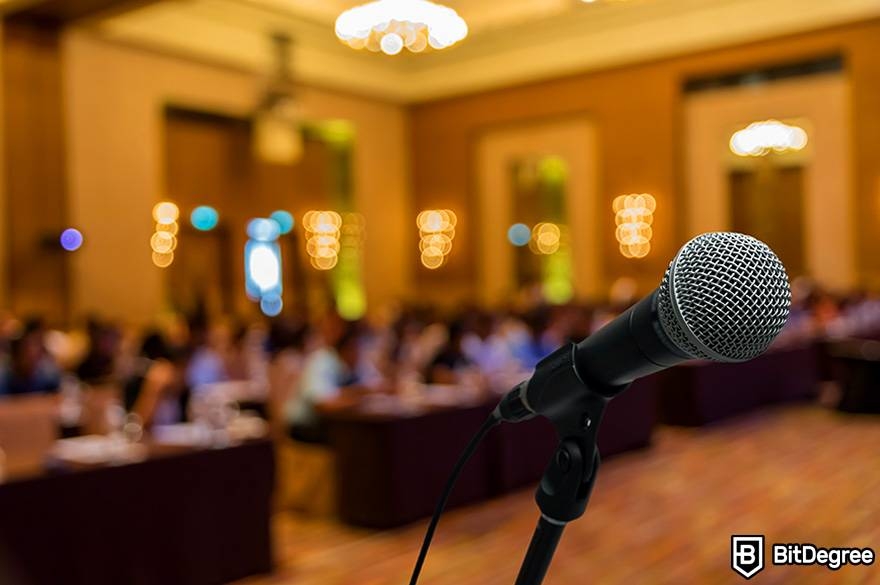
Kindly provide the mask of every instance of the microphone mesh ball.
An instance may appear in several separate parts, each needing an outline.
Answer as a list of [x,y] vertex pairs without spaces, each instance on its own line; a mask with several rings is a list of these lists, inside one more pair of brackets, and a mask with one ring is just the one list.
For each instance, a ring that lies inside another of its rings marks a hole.
[[657,309],[661,326],[671,341],[682,351],[692,357],[727,362],[745,361],[760,355],[781,331],[788,317],[791,299],[790,287],[784,267],[772,250],[764,243],[750,236],[729,232],[715,232],[701,235],[686,243],[669,265],[658,292]]

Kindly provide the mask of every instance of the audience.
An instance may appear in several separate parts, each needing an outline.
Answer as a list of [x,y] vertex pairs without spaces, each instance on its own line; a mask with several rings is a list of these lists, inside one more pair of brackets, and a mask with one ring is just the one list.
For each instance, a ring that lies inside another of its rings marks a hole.
[[293,395],[289,397],[285,410],[287,420],[290,426],[290,433],[293,438],[304,442],[317,443],[326,442],[326,429],[322,424],[316,408],[318,404],[339,397],[342,388],[359,383],[358,370],[360,358],[360,345],[358,324],[331,317],[324,320],[322,328],[322,341],[319,348],[312,352],[305,362],[302,374]]
[[54,359],[48,352],[45,345],[45,329],[41,321],[35,320],[26,324],[20,335],[10,340],[8,357],[0,372],[0,395],[9,395],[57,391],[61,381],[61,372]]
[[157,425],[177,423],[183,420],[189,396],[189,389],[185,380],[187,358],[185,354],[170,347],[159,333],[153,332],[146,336],[143,343],[140,356],[130,377],[125,383],[124,397],[125,409],[139,416],[145,428]]
[[121,335],[115,327],[102,323],[95,319],[90,319],[87,324],[88,348],[87,354],[78,365],[75,371],[76,375],[81,381],[91,384],[98,384],[102,382],[109,381],[117,374],[117,356],[120,350]]
[[[630,281],[615,286],[611,304],[594,307],[518,303],[516,310],[493,312],[471,308],[441,319],[434,308],[404,307],[371,326],[331,316],[310,327],[304,319],[287,317],[232,327],[229,321],[211,322],[203,316],[186,320],[174,318],[163,329],[147,332],[135,357],[119,326],[93,319],[87,323],[85,336],[72,333],[66,337],[88,340],[88,347],[74,353],[74,361],[56,354],[53,344],[46,344],[47,330],[38,319],[23,324],[6,314],[0,327],[0,396],[57,391],[63,376],[91,385],[117,384],[122,390],[125,409],[139,415],[147,426],[180,422],[193,414],[189,397],[218,383],[240,380],[252,391],[246,400],[264,400],[277,434],[288,434],[301,441],[320,442],[327,440],[320,413],[344,397],[358,398],[361,394],[405,392],[421,384],[469,386],[479,390],[504,387],[510,377],[526,376],[542,358],[568,340],[577,340],[622,312],[636,297]],[[837,297],[806,279],[794,279],[791,315],[775,346],[806,343],[812,340],[843,337],[880,338],[880,296],[860,293]]]
[[467,368],[472,368],[476,365],[465,352],[462,346],[466,330],[461,320],[450,323],[448,330],[448,338],[446,342],[433,359],[428,368],[424,377],[427,384],[455,384],[458,380],[457,373]]

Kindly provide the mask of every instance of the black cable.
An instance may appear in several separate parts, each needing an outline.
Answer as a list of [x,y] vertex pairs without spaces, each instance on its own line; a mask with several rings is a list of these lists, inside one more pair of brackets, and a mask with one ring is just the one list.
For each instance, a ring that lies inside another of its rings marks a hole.
[[429,524],[410,581],[410,585],[416,585],[435,531],[441,515],[458,477],[466,464],[487,433],[501,421],[494,411],[476,433],[465,448],[455,465],[448,479]]

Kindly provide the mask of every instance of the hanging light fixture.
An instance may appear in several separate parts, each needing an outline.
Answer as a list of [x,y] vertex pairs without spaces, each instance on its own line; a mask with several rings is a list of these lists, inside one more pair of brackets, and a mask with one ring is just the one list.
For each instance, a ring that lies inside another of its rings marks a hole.
[[284,34],[274,34],[272,38],[276,54],[276,72],[270,81],[254,116],[253,137],[253,145],[256,156],[264,161],[279,164],[292,164],[299,160],[304,148],[301,128],[302,114],[299,104],[295,97],[295,83],[291,73],[291,38]]
[[393,55],[398,54],[405,48],[414,53],[419,53],[430,47],[437,50],[451,46],[468,36],[467,23],[451,8],[426,0],[377,0],[342,12],[337,19],[335,28],[337,37],[352,48],[363,49]]

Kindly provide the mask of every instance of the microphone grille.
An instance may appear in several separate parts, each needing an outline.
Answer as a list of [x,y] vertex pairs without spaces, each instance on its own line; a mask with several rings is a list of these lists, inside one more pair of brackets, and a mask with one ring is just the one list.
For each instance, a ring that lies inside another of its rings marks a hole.
[[660,324],[672,342],[691,357],[729,362],[745,361],[760,355],[780,332],[788,318],[791,296],[787,275],[781,261],[766,244],[750,236],[729,232],[715,232],[701,235],[686,243],[669,265],[658,292],[658,313]]

